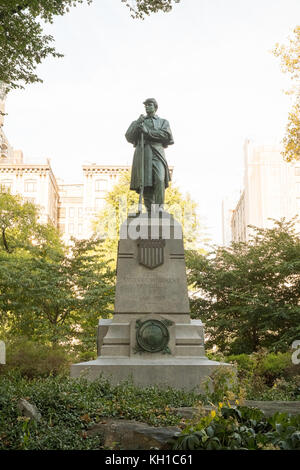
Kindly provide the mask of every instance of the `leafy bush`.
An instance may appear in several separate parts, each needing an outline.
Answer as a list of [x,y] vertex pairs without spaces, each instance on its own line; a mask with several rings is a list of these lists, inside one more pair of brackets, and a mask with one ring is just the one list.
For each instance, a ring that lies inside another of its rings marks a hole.
[[237,355],[231,355],[226,357],[226,362],[235,363],[237,365],[239,373],[243,375],[246,373],[250,373],[254,371],[256,365],[256,361],[253,355],[241,354]]
[[247,393],[247,399],[252,400],[280,401],[296,401],[300,400],[300,375],[299,375],[286,381],[284,378],[276,379],[271,388],[264,384],[259,386],[260,388],[252,386],[248,388]]
[[283,353],[277,352],[279,353],[269,353],[264,355],[260,358],[258,357],[257,365],[258,373],[264,376],[268,384],[273,384],[276,379],[281,377],[285,375],[285,371],[288,369],[291,364],[291,352]]
[[208,402],[217,403],[226,400],[230,400],[234,399],[238,396],[240,398],[240,393],[239,384],[236,378],[235,370],[229,369],[225,366],[223,367],[221,366],[216,369],[204,383],[205,394],[203,398],[204,402]]
[[[170,389],[163,390],[158,387],[150,387],[143,389],[136,387],[131,382],[126,382],[114,387],[105,380],[100,378],[91,383],[84,379],[73,379],[60,375],[55,377],[37,378],[29,380],[21,376],[20,372],[13,371],[0,376],[0,449],[60,450],[73,449],[99,449],[102,445],[101,437],[90,437],[87,432],[93,425],[105,417],[115,417],[127,419],[133,419],[157,426],[162,425],[177,425],[183,420],[171,411],[173,407],[194,406],[201,397],[193,393]],[[17,405],[20,398],[24,398],[37,407],[42,416],[41,421],[37,422],[29,420],[21,415]]]
[[205,400],[215,403],[226,400],[234,401],[236,399],[241,400],[245,399],[252,400],[276,400],[291,401],[300,399],[300,366],[291,364],[291,353],[270,353],[262,349],[260,352],[249,355],[244,354],[236,355],[232,355],[225,357],[219,354],[215,355],[210,354],[210,359],[235,364],[237,373],[235,379],[230,372],[223,368],[219,368],[211,377],[211,387],[207,387]]
[[25,338],[21,338],[12,342],[7,342],[7,361],[6,370],[18,369],[21,374],[27,378],[46,377],[51,374],[56,375],[67,370],[74,358],[61,347],[59,346],[54,347],[34,342]]
[[192,424],[184,429],[173,441],[172,449],[189,450],[257,450],[261,449],[284,450],[300,450],[300,416],[290,416],[284,413],[277,413],[270,418],[266,418],[263,412],[255,408],[241,407],[234,408],[228,407],[224,407],[221,402],[217,410],[213,410],[209,416],[202,417],[196,424]]

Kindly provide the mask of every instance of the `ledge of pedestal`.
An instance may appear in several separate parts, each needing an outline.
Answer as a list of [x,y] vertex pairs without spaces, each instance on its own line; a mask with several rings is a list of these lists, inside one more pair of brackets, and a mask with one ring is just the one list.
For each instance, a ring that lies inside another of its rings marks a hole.
[[152,359],[144,359],[136,357],[126,358],[125,357],[98,357],[96,360],[77,364],[71,366],[71,377],[83,377],[92,381],[101,376],[108,379],[114,386],[126,380],[131,380],[138,386],[145,387],[155,385],[165,388],[170,387],[187,390],[197,389],[201,391],[205,382],[214,371],[221,366],[233,369],[233,365],[209,360],[205,357],[171,357]]

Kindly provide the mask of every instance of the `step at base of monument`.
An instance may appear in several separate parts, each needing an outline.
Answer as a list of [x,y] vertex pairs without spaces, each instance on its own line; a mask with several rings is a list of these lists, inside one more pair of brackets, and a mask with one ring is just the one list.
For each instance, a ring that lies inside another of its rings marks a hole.
[[232,365],[209,360],[205,357],[170,357],[155,359],[149,359],[135,358],[131,356],[127,358],[121,357],[99,357],[93,361],[86,362],[75,364],[71,366],[71,377],[76,378],[81,376],[91,381],[95,380],[101,376],[115,385],[127,380],[132,380],[135,385],[142,387],[157,385],[163,388],[172,387],[178,389],[204,391],[204,384],[212,373],[221,366],[227,367],[232,371]]

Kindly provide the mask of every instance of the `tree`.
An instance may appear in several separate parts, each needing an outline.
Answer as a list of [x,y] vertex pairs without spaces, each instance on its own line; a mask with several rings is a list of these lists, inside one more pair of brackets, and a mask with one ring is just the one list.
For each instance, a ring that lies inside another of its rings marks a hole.
[[1,319],[0,323],[8,336],[25,336],[31,339],[56,344],[60,342],[67,344],[79,340],[81,345],[94,346],[97,322],[99,317],[107,317],[111,311],[114,295],[113,273],[107,268],[102,258],[101,245],[98,240],[75,241],[73,246],[69,249],[65,248],[64,252],[52,252],[46,256],[35,256],[15,254],[9,255],[5,253],[0,254],[0,285],[1,299],[0,303]]
[[[100,211],[94,222],[94,229],[97,234],[103,240],[103,246],[106,251],[107,260],[111,265],[115,265],[117,254],[117,247],[119,236],[119,231],[121,223],[126,220],[128,212],[137,212],[139,195],[130,189],[130,174],[127,172],[123,174],[118,182],[107,195],[104,208]],[[173,214],[175,218],[183,226],[184,244],[186,249],[196,249],[199,244],[200,238],[203,239],[199,221],[196,211],[196,203],[192,200],[188,194],[184,198],[178,188],[171,183],[165,194],[165,206],[169,213]]]
[[43,224],[39,223],[39,208],[34,204],[23,201],[22,197],[18,195],[13,195],[3,187],[0,187],[0,252],[3,248],[8,254],[18,249],[36,251],[36,246],[40,250],[52,247],[58,248],[60,244],[59,236],[52,224]]
[[286,133],[283,140],[284,149],[282,155],[287,162],[300,160],[300,86],[299,82],[300,76],[300,26],[297,26],[294,30],[294,37],[289,40],[288,46],[276,44],[276,46],[273,52],[275,56],[281,58],[281,67],[284,73],[289,73],[292,80],[298,83],[290,90],[286,93],[295,95],[295,101],[289,114],[288,121],[286,129]]
[[82,2],[85,0],[64,0],[60,1],[54,0],[2,0],[0,7],[0,81],[6,85],[6,91],[12,88],[23,88],[22,83],[28,84],[42,81],[35,72],[36,67],[46,56],[61,57],[51,45],[53,38],[52,36],[43,34],[43,29],[39,21],[52,23],[55,16],[62,15],[68,12],[70,7]]
[[[0,82],[4,83],[6,92],[10,89],[19,88],[23,88],[23,84],[42,82],[36,73],[36,68],[39,63],[48,56],[57,57],[62,57],[62,55],[56,51],[52,44],[54,39],[51,35],[44,35],[41,22],[52,23],[56,16],[61,16],[69,12],[70,8],[82,3],[86,1],[89,5],[93,0],[1,0],[0,9]],[[132,2],[128,0],[121,0],[129,7],[133,17],[141,19],[146,15],[160,11],[171,11],[173,0],[138,0]],[[179,0],[174,0],[177,4]]]
[[66,247],[62,242],[56,229],[50,224],[42,224],[38,222],[39,210],[34,204],[23,202],[21,197],[2,190],[0,194],[0,226],[4,237],[0,246],[0,332],[6,336],[25,336],[31,339],[56,344],[57,342],[70,343],[77,337],[82,348],[95,345],[95,333],[98,318],[109,315],[114,297],[114,274],[106,265],[103,255],[102,243],[94,238],[79,241],[73,240],[71,247]]
[[300,338],[300,305],[299,301],[300,283],[300,239],[294,228],[294,221],[283,220],[276,221],[273,229],[261,229],[253,227],[254,233],[249,243],[234,243],[229,247],[216,248],[208,255],[190,254],[188,258],[189,280],[195,290],[191,300],[192,316],[203,320],[209,339],[207,343],[209,347],[216,345],[222,352],[236,354],[253,352],[263,347],[281,350],[287,350],[295,339]]
[[165,12],[170,12],[172,9],[173,3],[180,3],[180,0],[121,0],[130,10],[132,17],[138,19],[144,19],[146,15],[148,17],[151,13],[155,13],[160,11]]

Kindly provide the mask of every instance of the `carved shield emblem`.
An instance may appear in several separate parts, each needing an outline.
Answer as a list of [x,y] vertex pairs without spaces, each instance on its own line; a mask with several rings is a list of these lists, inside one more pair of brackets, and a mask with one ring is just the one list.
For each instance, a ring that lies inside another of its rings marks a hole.
[[164,262],[164,252],[165,240],[161,239],[138,239],[138,259],[139,263],[150,269],[153,269],[163,264]]

